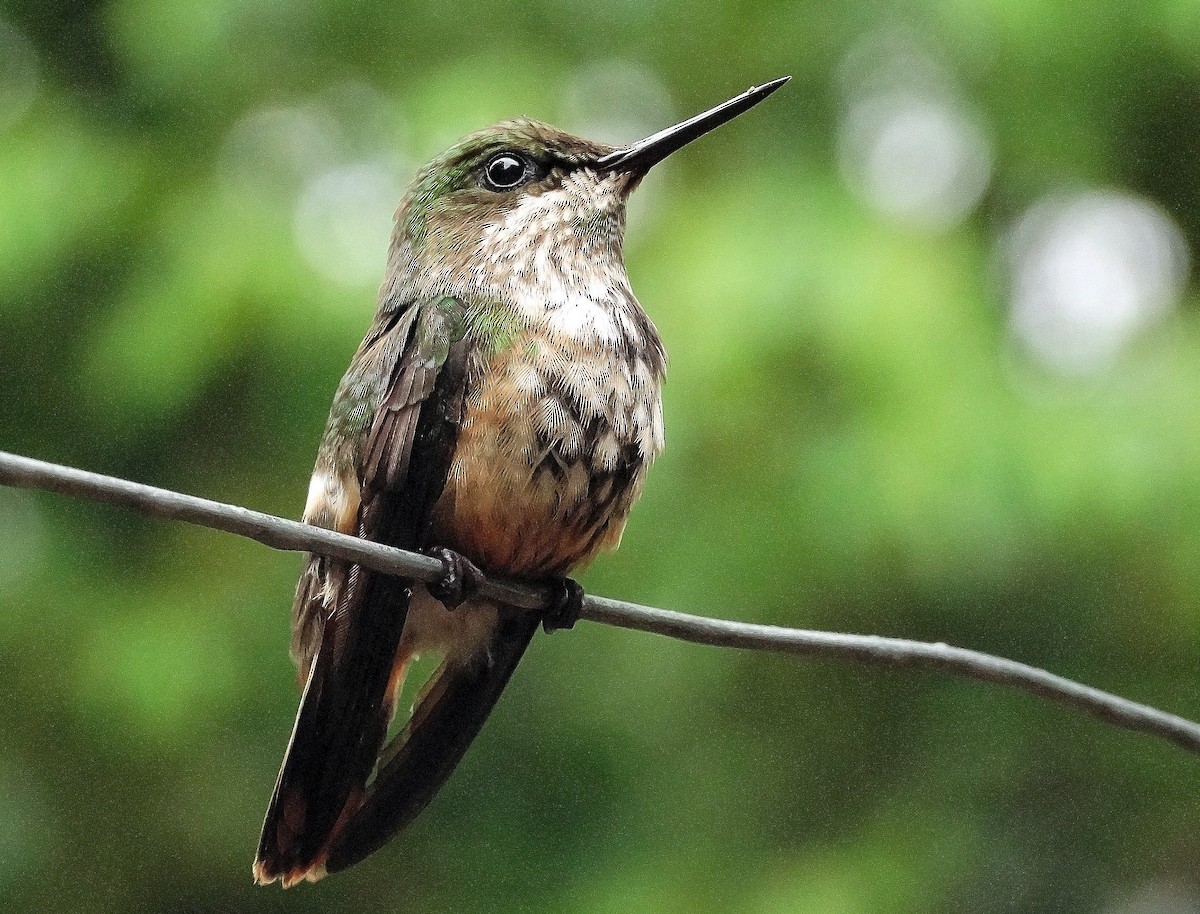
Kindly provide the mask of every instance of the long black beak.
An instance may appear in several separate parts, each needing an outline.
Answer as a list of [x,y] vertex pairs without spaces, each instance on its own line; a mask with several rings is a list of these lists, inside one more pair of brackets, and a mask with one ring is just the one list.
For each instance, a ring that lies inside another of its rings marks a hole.
[[756,105],[787,82],[791,76],[785,76],[749,90],[711,109],[673,126],[660,131],[625,148],[605,155],[596,162],[596,168],[607,171],[634,171],[644,173],[657,163],[685,145],[725,123]]

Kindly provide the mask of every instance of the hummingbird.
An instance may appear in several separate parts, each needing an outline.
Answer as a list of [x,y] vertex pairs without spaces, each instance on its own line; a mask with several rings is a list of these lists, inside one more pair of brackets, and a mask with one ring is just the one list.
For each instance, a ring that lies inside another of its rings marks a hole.
[[[591,141],[530,119],[507,120],[467,136],[418,171],[398,207],[376,314],[336,392],[319,449],[303,516],[307,523],[439,557],[445,574],[432,584],[390,576],[339,559],[307,555],[294,600],[291,650],[304,692],[266,816],[252,873],[258,883],[313,881],[353,865],[378,849],[416,817],[444,784],[483,725],[538,628],[569,627],[579,612],[583,591],[567,575],[603,551],[616,548],[650,466],[665,446],[661,397],[667,358],[657,330],[633,294],[622,255],[627,201],[650,168],[673,152],[759,103],[788,80],[783,76],[623,148]],[[554,606],[544,615],[497,606],[474,593],[486,573],[556,583]],[[384,746],[410,662],[428,651],[441,657],[440,666],[423,687],[403,728]]]

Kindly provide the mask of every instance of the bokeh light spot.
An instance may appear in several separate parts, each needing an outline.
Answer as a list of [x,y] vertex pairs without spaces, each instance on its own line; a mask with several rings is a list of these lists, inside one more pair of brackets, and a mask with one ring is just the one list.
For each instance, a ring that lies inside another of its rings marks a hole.
[[267,107],[250,111],[235,124],[225,139],[218,162],[218,170],[222,182],[234,193],[251,195],[265,203],[283,207],[290,207],[306,182],[336,160],[343,143],[340,126],[330,112],[315,104],[281,107]]
[[987,188],[992,174],[992,150],[980,115],[956,87],[950,74],[911,40],[889,36],[870,36],[850,52],[843,67],[844,104],[839,134],[839,163],[844,179],[874,210],[896,221],[927,230],[941,230],[957,224],[976,207]]
[[1048,368],[1067,374],[1084,374],[1107,366],[1137,334],[1175,309],[1188,274],[1188,252],[1181,232],[1172,219],[1153,202],[1122,193],[1094,191],[1068,196],[1053,196],[1037,202],[1016,221],[1004,244],[1010,280],[1010,320],[1014,335],[1035,359]]
[[293,224],[297,244],[305,260],[325,278],[340,285],[358,287],[378,284],[382,280],[393,215],[403,185],[391,166],[376,162],[362,162],[340,166],[317,176],[305,188],[297,205]]

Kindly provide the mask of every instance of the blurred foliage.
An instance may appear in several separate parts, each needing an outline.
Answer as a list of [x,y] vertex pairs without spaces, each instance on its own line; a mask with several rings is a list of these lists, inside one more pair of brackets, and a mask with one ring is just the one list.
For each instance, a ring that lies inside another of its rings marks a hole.
[[[668,443],[618,552],[583,577],[592,591],[711,615],[947,641],[1013,656],[1193,717],[1199,717],[1200,315],[1191,285],[1087,372],[1043,364],[1012,329],[1006,238],[1028,207],[1057,193],[1096,189],[1155,205],[1191,249],[1200,243],[1200,6],[1191,1],[976,0],[713,2],[348,3],[211,0],[1,0],[0,18],[0,447],[290,516],[298,515],[331,393],[370,318],[391,209],[413,167],[456,136],[503,117],[527,113],[582,132],[607,123],[627,141],[781,73],[795,80],[766,104],[663,165],[630,217],[629,273],[669,347]],[[1156,912],[1200,910],[1196,761],[1181,752],[1013,694],[958,681],[721,651],[592,626],[537,641],[489,725],[446,790],[408,833],[355,870],[288,893],[251,886],[249,862],[296,703],[286,627],[298,559],[231,538],[48,495],[0,491],[0,905],[12,911],[349,911]],[[900,35],[934,62],[935,80],[979,126],[988,154],[986,189],[937,226],[895,217],[854,187],[845,166],[847,81],[871,66],[876,35]]]

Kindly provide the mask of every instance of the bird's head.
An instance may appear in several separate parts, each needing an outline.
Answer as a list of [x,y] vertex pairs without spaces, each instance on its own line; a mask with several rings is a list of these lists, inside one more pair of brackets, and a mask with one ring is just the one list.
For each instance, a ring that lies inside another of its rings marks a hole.
[[504,121],[467,136],[418,170],[398,208],[390,258],[392,280],[408,275],[431,291],[443,294],[496,293],[499,288],[518,287],[540,270],[577,271],[588,264],[609,260],[620,266],[627,199],[651,167],[676,150],[755,105],[787,81],[787,76],[750,90],[710,110],[625,147],[614,147],[579,137],[529,118]]

